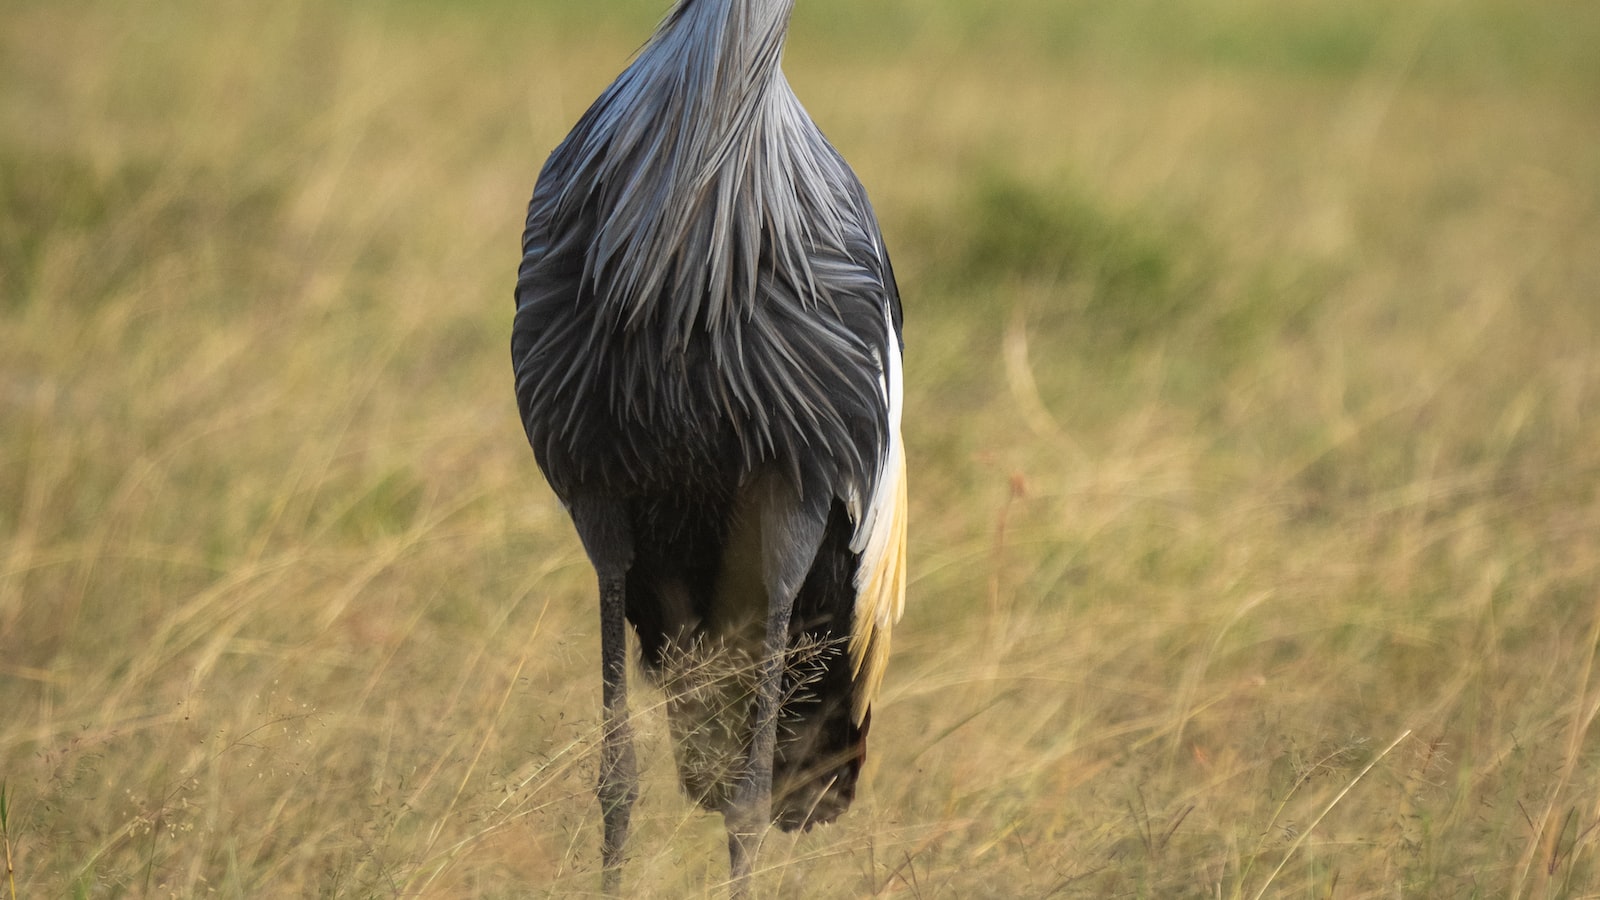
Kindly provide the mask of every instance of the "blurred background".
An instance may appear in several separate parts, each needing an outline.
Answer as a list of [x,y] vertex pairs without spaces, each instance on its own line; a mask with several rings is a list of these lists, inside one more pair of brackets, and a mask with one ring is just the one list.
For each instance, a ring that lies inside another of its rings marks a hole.
[[[1600,701],[1600,4],[1509,0],[798,0],[785,66],[800,97],[867,184],[882,220],[905,300],[913,576],[858,806],[836,826],[773,841],[757,890],[792,897],[1599,897],[1600,769],[1593,727]],[[592,572],[528,450],[515,414],[507,346],[524,208],[542,160],[651,31],[667,0],[256,2],[10,0],[0,21],[0,818],[19,896],[553,897],[598,891],[598,641]],[[722,896],[722,825],[678,797],[658,694],[635,692],[646,782],[627,882],[637,897]]]

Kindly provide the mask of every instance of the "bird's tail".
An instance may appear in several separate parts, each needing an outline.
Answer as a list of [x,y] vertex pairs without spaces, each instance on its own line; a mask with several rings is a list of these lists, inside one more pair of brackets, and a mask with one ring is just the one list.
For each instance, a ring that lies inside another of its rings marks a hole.
[[785,683],[786,699],[780,721],[773,779],[773,822],[787,832],[833,821],[851,805],[865,755],[870,713],[857,725],[852,714],[852,677],[848,653],[841,639],[820,640],[805,634],[791,644],[789,667]]

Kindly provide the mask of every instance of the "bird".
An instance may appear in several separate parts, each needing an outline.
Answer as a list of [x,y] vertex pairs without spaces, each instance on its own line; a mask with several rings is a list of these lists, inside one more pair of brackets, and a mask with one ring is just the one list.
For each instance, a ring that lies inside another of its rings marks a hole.
[[866,739],[906,592],[907,480],[901,425],[904,391],[901,299],[877,218],[860,181],[802,106],[780,65],[795,0],[677,0],[645,44],[548,157],[536,178],[523,233],[511,346],[518,411],[538,466],[572,521],[598,582],[603,707],[597,795],[603,819],[602,888],[617,894],[639,781],[628,708],[627,631],[635,632],[644,677],[662,688],[680,782],[690,799],[725,819],[733,895],[747,893],[759,844],[772,826],[791,832],[833,821],[853,802],[865,757]]

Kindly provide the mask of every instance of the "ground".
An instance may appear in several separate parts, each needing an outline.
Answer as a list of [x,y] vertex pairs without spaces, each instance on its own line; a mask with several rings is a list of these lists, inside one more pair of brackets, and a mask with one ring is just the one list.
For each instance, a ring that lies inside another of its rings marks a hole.
[[[878,207],[905,299],[912,581],[857,806],[835,826],[772,841],[757,890],[792,897],[1599,897],[1600,393],[1600,7],[1584,2],[909,0],[799,0],[785,65],[802,99],[861,175]],[[0,819],[18,896],[558,896],[598,890],[598,639],[593,576],[516,423],[507,345],[524,207],[540,162],[666,9],[661,2],[15,2],[0,19]],[[646,781],[627,881],[637,897],[721,896],[726,870],[720,824],[676,795],[659,694],[635,692]]]

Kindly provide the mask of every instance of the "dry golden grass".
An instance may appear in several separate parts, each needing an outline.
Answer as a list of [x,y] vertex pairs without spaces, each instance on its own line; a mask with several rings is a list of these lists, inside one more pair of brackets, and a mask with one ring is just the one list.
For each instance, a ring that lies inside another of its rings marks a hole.
[[[802,97],[864,177],[882,214],[906,297],[914,575],[859,805],[836,826],[774,841],[758,889],[776,897],[1600,897],[1600,775],[1593,726],[1600,704],[1600,65],[1600,17],[1588,3],[1443,2],[1416,6],[1227,0],[1119,4],[801,1],[788,67]],[[580,894],[598,889],[594,780],[598,674],[592,574],[525,446],[514,412],[506,347],[523,206],[542,158],[646,33],[665,1],[598,4],[21,3],[0,16],[0,777],[16,896],[504,896]],[[720,824],[676,795],[658,694],[636,693],[646,784],[627,882],[639,897],[719,896],[725,871]]]

